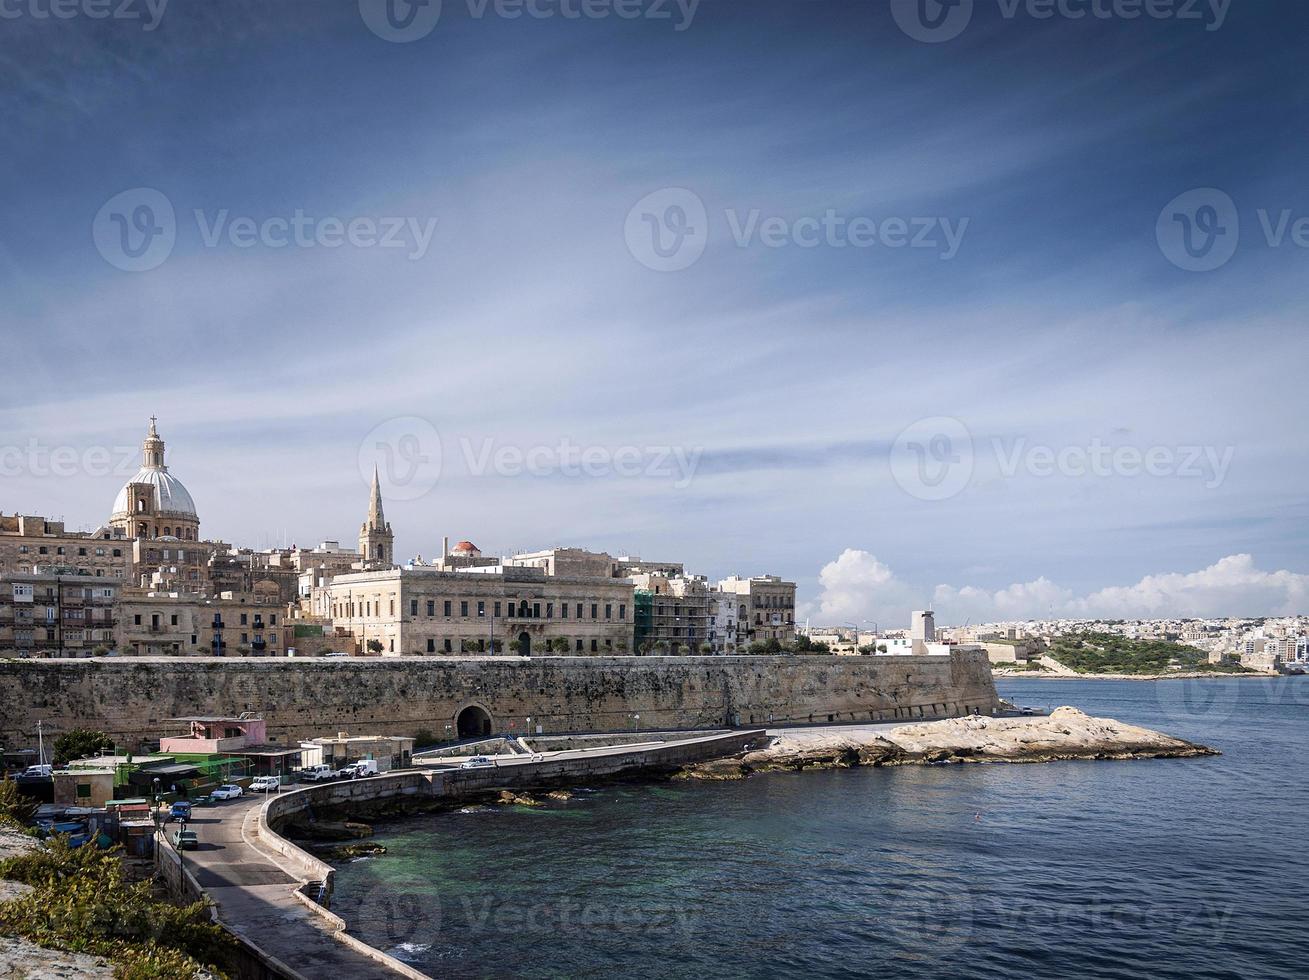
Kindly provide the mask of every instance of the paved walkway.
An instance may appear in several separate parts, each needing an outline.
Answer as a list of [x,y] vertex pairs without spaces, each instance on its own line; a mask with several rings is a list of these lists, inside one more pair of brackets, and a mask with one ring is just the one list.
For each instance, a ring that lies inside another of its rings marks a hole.
[[[219,918],[229,928],[277,959],[292,965],[306,980],[360,978],[367,980],[396,980],[397,974],[334,938],[323,920],[303,904],[293,893],[298,883],[241,835],[245,815],[264,799],[253,795],[208,807],[197,807],[187,829],[196,831],[201,848],[184,853],[185,864],[218,907]],[[176,825],[168,827],[169,836]]]

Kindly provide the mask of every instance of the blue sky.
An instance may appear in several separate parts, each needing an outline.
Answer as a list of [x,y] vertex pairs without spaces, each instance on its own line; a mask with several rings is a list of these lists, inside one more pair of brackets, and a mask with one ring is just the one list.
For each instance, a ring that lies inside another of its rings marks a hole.
[[[393,44],[369,29],[357,3],[167,3],[153,31],[141,20],[42,17],[40,0],[13,1],[0,25],[0,126],[10,177],[0,188],[0,323],[13,384],[0,402],[4,510],[55,514],[80,527],[101,523],[152,413],[199,508],[205,534],[249,545],[354,538],[367,502],[366,475],[380,458],[400,553],[434,555],[444,533],[494,551],[571,544],[676,559],[710,575],[771,571],[797,580],[816,617],[890,616],[937,598],[944,622],[971,616],[1072,607],[1104,589],[1209,571],[1226,557],[1249,555],[1248,577],[1203,603],[1163,588],[1149,611],[1282,612],[1299,599],[1309,567],[1305,456],[1306,250],[1291,239],[1295,220],[1307,215],[1301,45],[1309,15],[1299,3],[1234,3],[1221,20],[1035,17],[1027,5],[976,0],[968,26],[951,41],[924,44],[901,29],[886,2],[701,2],[692,15],[580,17],[542,0],[543,17],[512,18],[450,0],[426,37]],[[1157,227],[1169,203],[1198,187],[1218,189],[1235,208],[1240,245],[1217,269],[1187,272]],[[112,238],[133,219],[145,188],[174,211],[172,247],[147,271],[124,271]],[[672,205],[692,201],[703,253],[676,271],[651,269],[648,233],[674,234]],[[331,241],[331,221],[394,225],[398,244],[281,245],[298,211]],[[807,235],[827,213],[879,229],[872,245]],[[1009,607],[995,597],[1014,585],[1046,581],[1058,590]],[[56,475],[40,460],[52,448],[72,451],[80,462]],[[385,465],[416,453],[427,467],[415,480]],[[1079,465],[1099,451],[1121,454],[1105,473]],[[897,243],[896,225],[925,231],[921,248]],[[1281,246],[1269,245],[1259,215],[1273,228],[1289,212]],[[232,223],[242,220],[273,229],[247,242]],[[592,453],[582,473],[560,446]],[[110,450],[113,466],[87,461],[97,448]],[[1129,452],[1156,453],[1150,473]],[[947,259],[943,228],[960,236]]]

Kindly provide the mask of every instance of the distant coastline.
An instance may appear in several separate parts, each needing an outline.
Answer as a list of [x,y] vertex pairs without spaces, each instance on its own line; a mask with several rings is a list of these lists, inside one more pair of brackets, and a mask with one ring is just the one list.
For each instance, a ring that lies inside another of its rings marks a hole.
[[993,669],[993,677],[1066,681],[1115,680],[1148,681],[1214,679],[1270,680],[1293,675],[1268,672],[1205,672],[1183,671],[1163,673],[1140,674],[1094,673],[1061,673],[1049,671],[1038,671]]

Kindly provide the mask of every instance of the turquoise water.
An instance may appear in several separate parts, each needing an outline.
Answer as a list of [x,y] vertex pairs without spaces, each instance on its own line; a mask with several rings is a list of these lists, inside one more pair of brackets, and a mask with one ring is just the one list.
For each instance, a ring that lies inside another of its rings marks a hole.
[[741,782],[655,784],[597,788],[542,808],[499,808],[418,818],[378,828],[388,854],[347,864],[340,870],[334,906],[360,937],[435,976],[502,977],[771,977],[962,976],[991,977],[1303,977],[1307,896],[1309,678],[1272,681],[1132,682],[1000,681],[1001,694],[1025,704],[1071,705],[1212,744],[1226,754],[1211,759],[908,768],[765,775]]

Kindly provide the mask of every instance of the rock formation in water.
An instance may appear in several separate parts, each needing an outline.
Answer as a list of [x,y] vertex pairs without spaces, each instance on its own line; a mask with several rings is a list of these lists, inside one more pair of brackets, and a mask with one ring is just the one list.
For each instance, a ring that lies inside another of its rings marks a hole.
[[976,716],[885,729],[817,730],[794,729],[774,738],[768,746],[723,759],[689,766],[679,774],[681,778],[738,779],[757,772],[874,766],[984,762],[1030,763],[1069,760],[1172,758],[1218,755],[1217,750],[1115,720],[1091,717],[1074,707],[1060,707],[1048,716],[999,718]]

